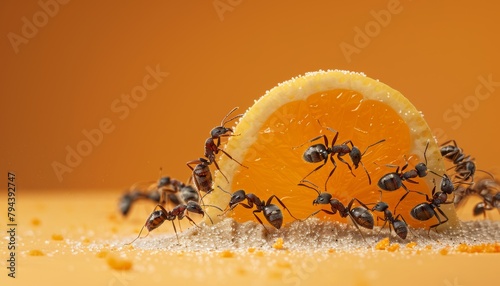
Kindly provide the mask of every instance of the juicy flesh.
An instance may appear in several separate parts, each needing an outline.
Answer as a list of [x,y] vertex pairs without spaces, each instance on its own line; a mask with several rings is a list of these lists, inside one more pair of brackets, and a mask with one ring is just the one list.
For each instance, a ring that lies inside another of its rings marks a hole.
[[[405,163],[405,155],[409,162],[407,171],[423,160],[423,154],[409,154],[410,146],[410,133],[407,125],[396,112],[380,102],[364,99],[362,95],[350,90],[332,90],[311,95],[307,100],[291,102],[280,107],[263,125],[257,140],[249,149],[243,163],[250,168],[238,168],[233,175],[232,192],[242,188],[248,193],[253,193],[266,201],[273,193],[279,197],[296,218],[303,219],[321,208],[330,210],[330,205],[311,205],[318,195],[314,190],[296,185],[309,173],[324,162],[310,163],[303,160],[303,154],[309,146],[320,143],[324,144],[323,137],[311,143],[306,142],[320,135],[327,135],[329,147],[336,133],[326,127],[339,132],[335,146],[349,140],[363,152],[370,145],[382,139],[386,141],[369,148],[361,159],[370,174],[372,182],[369,186],[367,175],[361,165],[355,170],[349,155],[341,157],[353,167],[354,177],[346,165],[334,156],[337,167],[328,182],[327,191],[346,205],[355,197],[371,207],[381,198],[377,182],[386,174],[397,170],[385,165],[392,164],[402,167]],[[425,201],[425,197],[411,192],[399,205],[397,210],[410,225],[421,227],[437,223],[436,217],[426,222],[415,221],[410,215],[410,210],[416,205]],[[334,166],[329,159],[322,168],[306,178],[319,187],[320,192],[324,191],[326,178]],[[393,191],[383,191],[381,199],[389,204],[389,208],[393,213],[396,204],[405,193],[404,188]],[[230,213],[237,221],[255,220],[252,210],[239,206]],[[432,187],[420,178],[416,178],[417,184],[402,182],[411,190],[422,192],[430,195]],[[320,212],[316,216],[322,219],[346,222],[338,214],[330,215]],[[294,220],[283,210],[285,224]],[[257,213],[261,220],[266,222],[262,213]],[[374,216],[382,214],[374,212]],[[304,143],[302,147],[294,148]]]

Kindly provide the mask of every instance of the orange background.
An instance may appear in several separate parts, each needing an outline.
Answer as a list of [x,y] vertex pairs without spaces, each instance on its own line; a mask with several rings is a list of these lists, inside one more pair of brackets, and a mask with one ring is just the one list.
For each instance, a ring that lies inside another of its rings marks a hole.
[[[124,188],[137,181],[156,180],[161,165],[165,173],[185,181],[191,172],[184,163],[203,155],[203,144],[210,131],[230,109],[236,106],[246,110],[258,97],[278,83],[306,72],[321,69],[345,69],[363,72],[386,83],[404,94],[421,110],[433,130],[442,129],[441,141],[453,138],[470,154],[475,157],[479,168],[497,173],[499,153],[497,129],[491,125],[498,122],[497,110],[500,105],[500,41],[498,37],[498,5],[490,0],[479,5],[471,2],[438,1],[293,1],[198,0],[194,1],[149,1],[141,4],[118,1],[71,1],[51,7],[54,15],[43,18],[44,10],[37,1],[3,1],[0,5],[0,46],[2,73],[0,80],[1,105],[0,120],[0,177],[6,181],[8,171],[14,171],[19,189]],[[105,117],[114,128],[69,172],[59,180],[52,167],[53,161],[66,165],[67,146],[74,149],[86,138],[82,131],[96,129]],[[127,114],[112,109],[116,100],[142,86],[148,67],[158,67],[169,75]],[[12,45],[13,34],[23,37],[24,18],[33,23],[33,16],[40,27],[21,43]],[[475,99],[477,86],[489,75],[498,85],[490,88],[489,99]],[[370,35],[348,58],[341,50],[341,44],[355,46],[358,31],[367,28]],[[453,111],[454,105],[463,104],[465,99],[471,110],[459,116]],[[381,25],[374,22],[376,16],[391,14]],[[56,0],[41,0],[52,4]],[[219,12],[214,3],[221,5]]]

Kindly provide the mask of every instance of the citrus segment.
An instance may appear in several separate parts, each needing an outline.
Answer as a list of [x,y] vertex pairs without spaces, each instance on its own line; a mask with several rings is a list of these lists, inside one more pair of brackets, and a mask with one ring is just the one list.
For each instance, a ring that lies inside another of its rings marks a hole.
[[[233,132],[240,135],[229,138],[224,150],[249,169],[242,168],[225,155],[218,160],[221,171],[227,176],[229,183],[217,172],[213,184],[231,192],[242,189],[266,201],[272,195],[279,197],[296,218],[305,218],[321,208],[330,209],[329,205],[311,205],[318,194],[313,190],[297,185],[305,176],[324,162],[310,163],[303,160],[303,154],[308,147],[319,143],[324,144],[324,138],[320,137],[312,142],[307,142],[324,134],[330,144],[338,131],[336,146],[349,140],[363,152],[369,146],[381,140],[386,140],[367,149],[361,160],[371,179],[371,183],[361,164],[355,169],[348,155],[341,157],[353,167],[352,174],[346,164],[334,157],[337,166],[327,185],[327,191],[346,206],[353,197],[367,204],[373,204],[381,199],[389,204],[391,212],[405,192],[403,188],[390,192],[385,190],[381,193],[377,183],[385,174],[396,171],[396,167],[386,165],[403,166],[408,161],[407,170],[414,168],[417,163],[425,161],[424,152],[427,142],[429,143],[426,153],[428,169],[443,175],[445,170],[437,145],[422,115],[401,93],[378,81],[357,73],[342,71],[319,71],[295,78],[280,84],[261,97],[242,117]],[[427,201],[424,196],[411,192],[399,205],[396,211],[413,227],[424,227],[437,223],[436,217],[424,222],[414,220],[410,215],[410,210],[419,203]],[[418,183],[404,182],[408,189],[430,195],[435,179],[439,189],[439,177],[429,173],[426,177],[413,179]],[[329,159],[324,166],[306,178],[319,187],[320,192],[324,192],[326,179],[334,166]],[[205,198],[207,203],[226,209],[230,196],[216,188],[214,192]],[[253,210],[238,206],[227,214],[239,221],[255,220]],[[456,225],[457,220],[453,205],[442,205],[442,209],[449,218],[449,225]],[[328,220],[345,221],[338,215],[319,213],[318,217]],[[212,217],[219,213],[215,208],[209,208],[207,213]],[[289,222],[294,220],[284,211],[284,221]],[[256,214],[265,222],[262,212]]]

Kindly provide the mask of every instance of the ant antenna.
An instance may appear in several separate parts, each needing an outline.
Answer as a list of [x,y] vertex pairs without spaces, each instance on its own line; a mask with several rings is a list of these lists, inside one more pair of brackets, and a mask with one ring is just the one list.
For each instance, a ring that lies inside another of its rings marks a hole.
[[427,161],[426,152],[428,148],[429,144],[429,140],[427,140],[426,147],[425,147],[423,155],[424,155],[425,163],[427,166]]
[[231,196],[232,194],[229,192],[225,190],[219,185],[217,187],[222,191],[227,194]]
[[[310,181],[308,180],[303,180],[297,185],[299,186],[303,186],[313,190],[319,195],[321,194],[319,190],[318,189],[319,187]],[[304,184],[305,183],[308,183],[313,186],[311,186]],[[303,183],[301,182],[305,182]]]
[[221,122],[221,126],[223,126],[227,123],[232,121],[238,118],[243,116],[243,114],[237,115],[227,120],[226,120],[229,115],[233,113],[233,112],[239,108],[240,107],[236,107],[234,108],[223,118]]
[[362,156],[366,153],[369,148],[381,143],[386,141],[386,139],[381,139],[383,140],[380,140],[366,147],[365,151],[361,154]]
[[489,172],[482,170],[479,169],[475,171],[480,172],[487,174],[488,175],[493,179],[495,179],[495,177]]

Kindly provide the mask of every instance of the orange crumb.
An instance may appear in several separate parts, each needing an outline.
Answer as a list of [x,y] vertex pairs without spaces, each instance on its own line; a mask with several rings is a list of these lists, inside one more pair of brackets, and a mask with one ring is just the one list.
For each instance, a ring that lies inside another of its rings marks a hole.
[[62,235],[60,234],[53,234],[52,236],[52,240],[58,241],[62,241],[64,239]]
[[263,257],[264,256],[264,252],[260,250],[255,253],[257,255],[255,256]]
[[280,239],[279,237],[273,245],[273,248],[277,249],[281,249],[285,248],[283,246],[283,242],[284,244],[283,238],[280,237]]
[[114,226],[112,227],[110,228],[112,229],[110,229],[112,233],[116,233],[115,234],[118,232],[118,228]]
[[220,253],[220,257],[226,258],[230,258],[234,257],[234,253],[229,250],[225,250]]
[[398,250],[399,250],[400,246],[400,244],[399,243],[395,243],[387,247],[387,251],[394,252]]
[[457,251],[467,253],[499,253],[500,251],[500,243],[490,243],[475,245],[468,245],[464,243],[462,243],[457,246]]
[[28,254],[31,256],[43,256],[45,255],[42,251],[37,249],[32,249],[34,250],[30,250]]
[[418,243],[411,241],[413,242],[409,242],[406,246],[406,248],[408,248],[413,249],[417,244]]
[[103,250],[99,251],[96,255],[96,257],[101,258],[103,258],[107,256],[109,252],[106,250]]
[[426,245],[425,248],[427,250],[431,250],[432,249],[432,245],[428,244],[430,245]]
[[389,246],[390,242],[389,238],[387,237],[381,240],[375,245],[375,249],[378,250],[384,250]]
[[86,244],[90,243],[90,239],[85,237],[83,239],[82,237],[82,242]]
[[117,270],[130,270],[132,267],[132,263],[130,260],[123,258],[117,257],[113,255],[108,255],[106,262],[112,269]]
[[254,253],[255,252],[255,248],[251,247],[250,248],[249,247],[247,251],[250,253]]
[[32,225],[34,226],[38,226],[42,223],[41,222],[39,219],[35,218],[33,218],[31,222]]
[[331,248],[327,250],[329,251],[327,252],[331,253],[335,253],[336,251],[336,250]]
[[439,253],[442,255],[447,255],[449,252],[449,246],[447,246],[439,250]]

